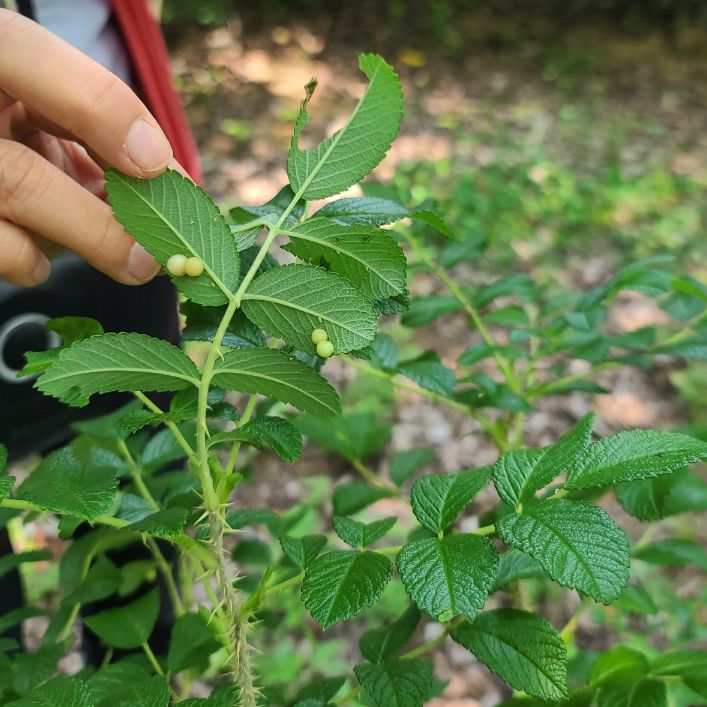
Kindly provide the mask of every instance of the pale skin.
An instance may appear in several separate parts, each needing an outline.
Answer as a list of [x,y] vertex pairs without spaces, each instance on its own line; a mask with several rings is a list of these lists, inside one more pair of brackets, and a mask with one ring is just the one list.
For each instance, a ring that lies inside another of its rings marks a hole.
[[151,280],[160,270],[158,263],[122,229],[104,199],[103,170],[109,165],[132,177],[147,178],[157,176],[169,166],[177,167],[168,140],[147,108],[123,81],[50,32],[16,13],[0,9],[0,279],[23,287],[42,283],[50,276],[52,254],[69,249],[118,282],[135,286]]

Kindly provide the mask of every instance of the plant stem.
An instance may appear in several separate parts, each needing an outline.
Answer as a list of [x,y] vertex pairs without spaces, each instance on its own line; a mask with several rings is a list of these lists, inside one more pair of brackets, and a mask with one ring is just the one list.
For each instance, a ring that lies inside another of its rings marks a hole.
[[129,450],[125,441],[120,439],[117,444],[119,450],[129,465],[133,482],[144,499],[147,501],[154,511],[161,510],[158,504],[145,484],[142,475],[142,469],[137,463]]
[[[224,474],[223,483],[233,471],[237,462],[241,446],[241,442],[234,442],[226,465],[224,469]],[[236,425],[236,429],[242,427],[250,421],[258,399],[258,394],[251,394],[243,414],[241,418]],[[219,489],[219,496],[221,496],[222,489]]]
[[471,301],[459,286],[436,261],[429,257],[427,253],[416,238],[408,231],[403,234],[405,238],[417,256],[426,266],[430,268],[445,285],[450,292],[460,303],[469,316],[484,341],[492,351],[499,370],[503,375],[510,389],[517,393],[520,392],[519,385],[514,372],[506,359],[498,353],[495,341],[484,323],[480,314]]
[[164,678],[165,674],[157,659],[152,650],[147,642],[143,642],[141,646],[151,665],[157,674]]
[[372,485],[381,488],[393,491],[396,495],[400,495],[399,489],[392,483],[382,479],[370,469],[358,458],[351,458],[349,460],[352,465],[361,476],[365,480]]
[[185,609],[178,589],[175,581],[172,568],[161,551],[157,542],[151,537],[147,537],[146,541],[157,566],[163,576],[167,590],[174,607],[175,614],[178,617],[185,613]]
[[581,616],[587,608],[587,601],[582,600],[575,611],[575,612],[570,618],[560,632],[562,638],[566,645],[570,645],[574,642],[574,637],[579,620]]

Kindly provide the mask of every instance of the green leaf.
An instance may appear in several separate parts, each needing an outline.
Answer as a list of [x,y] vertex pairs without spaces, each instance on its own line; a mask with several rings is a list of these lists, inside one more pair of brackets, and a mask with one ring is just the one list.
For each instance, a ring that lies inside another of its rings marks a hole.
[[452,240],[457,240],[457,236],[454,232],[439,215],[432,211],[426,210],[418,210],[411,213],[410,218],[420,222],[431,228],[442,236]]
[[517,550],[510,550],[500,555],[500,559],[498,572],[492,592],[496,591],[511,583],[521,579],[538,578],[546,578],[547,574],[538,561],[526,554]]
[[437,320],[441,316],[460,310],[462,307],[458,299],[452,296],[442,295],[435,296],[427,296],[423,298],[414,299],[411,304],[409,310],[401,317],[401,322],[404,326],[411,327],[416,327],[423,326]]
[[165,538],[174,538],[181,535],[187,520],[187,510],[183,508],[174,507],[158,511],[126,527],[125,530],[136,532],[145,533],[153,536]]
[[318,374],[302,362],[292,359],[282,352],[269,349],[247,349],[227,352],[215,365],[213,380],[214,385],[243,392],[262,394],[293,405],[301,410],[321,415],[338,415],[340,411],[339,399],[334,389]]
[[389,475],[391,479],[396,485],[400,486],[412,476],[419,468],[435,459],[435,455],[430,449],[420,448],[395,452],[390,460],[389,467]]
[[444,396],[449,396],[453,394],[456,383],[456,377],[453,371],[442,364],[436,352],[429,351],[413,359],[400,362],[396,369],[398,373],[414,381],[423,388]]
[[241,529],[251,525],[264,524],[273,536],[279,537],[282,529],[282,520],[280,516],[269,509],[248,508],[229,511],[226,515],[226,521],[229,527],[235,529]]
[[329,416],[299,415],[293,418],[293,423],[305,437],[313,440],[326,449],[330,450],[348,459],[362,459],[378,451],[388,442],[391,432],[390,425],[382,424],[380,419],[377,415],[370,413],[361,413],[355,414],[346,413],[336,417]]
[[286,556],[299,567],[305,568],[314,560],[319,556],[319,554],[326,544],[326,537],[322,535],[307,535],[297,538],[289,535],[285,535],[279,538],[282,549]]
[[514,609],[499,609],[480,614],[474,621],[463,623],[452,631],[452,638],[469,650],[493,672],[514,688],[534,696],[553,701],[561,700],[567,697],[566,649],[561,636],[548,621],[530,613]]
[[7,448],[0,442],[0,473],[3,473],[7,464],[8,457]]
[[634,682],[648,673],[648,663],[644,654],[637,650],[623,646],[616,646],[599,656],[593,666],[589,682],[593,685],[603,685],[614,682]]
[[664,682],[651,678],[647,678],[632,684],[619,683],[606,685],[600,692],[599,703],[600,707],[668,707],[667,690]]
[[324,629],[354,616],[377,601],[391,577],[392,565],[385,556],[369,551],[332,551],[316,558],[306,569],[301,595],[305,606]]
[[185,613],[177,619],[172,630],[169,650],[167,658],[167,664],[170,671],[173,675],[193,666],[202,666],[208,663],[208,655],[219,649],[220,645],[213,633],[201,615],[196,613]]
[[658,608],[652,598],[641,584],[632,584],[627,586],[621,595],[613,602],[613,606],[618,608],[625,612],[629,612],[638,613],[644,615],[654,615],[658,613]]
[[154,179],[141,179],[129,177],[111,168],[106,175],[106,190],[116,218],[135,239],[165,268],[168,260],[172,255],[196,256],[204,262],[205,272],[197,277],[184,276],[172,278],[178,289],[189,299],[202,305],[211,306],[227,303],[239,282],[239,257],[235,240],[223,216],[216,205],[201,188],[174,170],[169,170]]
[[672,676],[702,678],[707,678],[707,650],[676,650],[663,655],[652,662],[650,670],[651,674],[658,676]]
[[699,544],[689,539],[671,538],[655,542],[636,549],[633,554],[635,558],[654,564],[673,566],[694,565],[707,572],[707,551]]
[[47,561],[52,560],[53,556],[52,552],[48,550],[35,550],[8,554],[0,557],[0,578],[4,575],[23,564]]
[[400,659],[374,665],[366,663],[355,666],[354,671],[359,682],[371,697],[376,707],[422,707],[429,698],[433,682],[433,674],[432,665],[426,661],[418,659]]
[[97,335],[102,335],[104,332],[102,325],[97,321],[89,317],[73,316],[67,316],[50,319],[44,327],[49,331],[57,333],[62,339],[62,346],[67,347],[78,341]]
[[396,523],[395,517],[388,517],[368,523],[364,523],[353,519],[341,516],[335,516],[333,519],[334,528],[337,534],[343,541],[352,546],[357,547],[364,548],[374,543],[388,533]]
[[298,459],[302,452],[302,437],[296,427],[283,418],[266,416],[251,421],[236,429],[212,435],[207,442],[209,447],[236,442],[248,444],[258,449],[275,451],[284,461],[292,463]]
[[82,680],[75,676],[60,676],[52,679],[37,687],[22,699],[6,703],[15,707],[96,707],[96,703],[90,690]]
[[[186,300],[181,306],[181,311],[186,317],[186,324],[181,338],[185,341],[213,341],[225,313],[226,307],[202,307]],[[250,322],[242,311],[238,310],[232,318],[222,339],[222,343],[224,347],[235,349],[248,348],[265,348],[267,344],[267,339],[260,329]]]
[[513,450],[501,456],[493,467],[494,484],[500,496],[506,503],[515,508],[527,498],[543,488],[576,461],[588,448],[595,418],[595,414],[591,413],[584,417],[554,445],[540,449],[526,450]]
[[522,513],[512,513],[500,519],[496,525],[500,537],[507,544],[517,548],[537,559],[554,580],[563,586],[577,589],[600,602],[608,604],[620,595],[628,580],[629,552],[628,542],[624,533],[604,511],[596,506],[580,501],[561,499],[541,501],[524,509]]
[[336,273],[350,282],[370,299],[382,299],[406,294],[406,259],[399,245],[388,235],[380,229],[366,225],[342,226],[322,218],[312,218],[291,230],[282,232],[292,240],[284,249],[297,257]]
[[84,622],[88,628],[110,647],[122,649],[130,649],[140,647],[150,637],[158,616],[160,606],[159,589],[155,588],[131,603],[121,607],[108,609],[99,613],[84,618]]
[[122,582],[121,572],[110,559],[102,554],[90,568],[86,576],[77,587],[66,595],[64,602],[70,606],[74,604],[84,604],[99,601],[111,595],[118,590]]
[[345,682],[345,678],[341,677],[333,677],[324,679],[320,678],[301,689],[297,695],[298,704],[306,704],[310,707],[323,707],[329,703],[341,689]]
[[198,386],[199,373],[194,363],[181,350],[167,342],[143,334],[131,333],[119,333],[93,337],[80,341],[69,348],[62,350],[55,362],[43,373],[35,384],[39,390],[68,404],[79,407],[87,404],[91,395],[97,393],[143,391],[176,391],[193,385]]
[[248,318],[269,334],[283,339],[290,345],[311,355],[316,355],[316,349],[311,340],[311,332],[318,327],[326,331],[337,353],[344,353],[363,348],[371,343],[375,335],[377,318],[371,304],[357,288],[338,275],[318,267],[290,264],[264,274],[255,279],[243,298],[243,310]]
[[315,213],[314,217],[324,217],[342,225],[366,224],[378,226],[395,222],[410,215],[410,211],[396,202],[389,199],[378,197],[369,197],[342,198],[327,204]]
[[41,461],[20,486],[17,491],[17,497],[29,501],[43,509],[59,513],[71,515],[90,520],[111,510],[117,491],[117,479],[116,470],[113,464],[113,455],[98,447],[82,447],[72,444],[51,453]]
[[459,513],[488,483],[491,477],[491,467],[482,467],[450,474],[426,475],[417,480],[412,489],[411,499],[412,509],[417,519],[422,525],[436,533],[442,532],[453,523]]
[[657,520],[667,516],[690,511],[703,510],[707,508],[707,484],[687,469],[683,469],[667,475],[618,484],[615,489],[616,497],[627,512],[642,521]]
[[137,681],[133,680],[120,684],[112,694],[98,702],[97,707],[144,707],[168,707],[170,695],[169,686],[163,677],[155,676]]
[[486,538],[471,534],[454,534],[440,538],[428,538],[411,542],[404,546],[397,557],[396,564],[406,590],[421,609],[440,622],[448,621],[460,614],[472,617],[483,606],[495,579],[498,568],[498,555],[492,543]]
[[299,145],[300,134],[310,120],[307,110],[316,82],[310,83],[307,88],[307,95],[300,108],[288,157],[287,171],[292,190],[309,200],[324,198],[339,193],[361,180],[383,159],[398,132],[402,115],[402,92],[399,80],[392,68],[379,56],[372,54],[362,54],[359,58],[359,67],[370,81],[367,89],[345,126],[311,150],[300,150]]
[[33,607],[20,607],[4,613],[0,618],[0,635],[1,635],[13,627],[27,619],[42,615],[45,613]]
[[372,663],[380,663],[385,662],[401,650],[411,639],[416,629],[420,619],[420,613],[417,607],[413,604],[394,622],[383,628],[371,629],[365,632],[361,638],[359,644],[362,655]]
[[394,491],[386,488],[370,486],[362,482],[352,482],[352,483],[341,485],[336,488],[333,495],[333,504],[334,514],[338,516],[346,516],[354,514],[366,507],[379,500],[394,495]]
[[707,443],[684,434],[649,430],[632,430],[618,433],[590,445],[586,453],[573,463],[566,485],[567,489],[580,489],[602,486],[670,473],[687,465],[707,458]]
[[0,478],[0,500],[7,498],[11,494],[15,481],[15,477],[11,476],[4,476]]
[[128,686],[137,685],[144,685],[151,677],[147,667],[133,661],[126,660],[112,663],[91,674],[88,678],[87,683],[96,700],[100,704],[118,694]]

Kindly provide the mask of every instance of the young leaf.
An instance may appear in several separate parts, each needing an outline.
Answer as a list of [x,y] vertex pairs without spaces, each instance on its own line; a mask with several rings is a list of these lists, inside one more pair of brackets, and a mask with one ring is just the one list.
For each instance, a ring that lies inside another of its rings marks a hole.
[[338,275],[320,268],[295,264],[290,264],[264,274],[255,279],[243,298],[243,310],[248,318],[271,335],[284,339],[288,344],[311,355],[316,355],[316,349],[311,340],[311,334],[314,329],[321,328],[325,330],[337,353],[344,353],[363,348],[371,343],[375,335],[377,318],[371,304],[357,288]]
[[70,405],[79,407],[87,404],[91,395],[98,393],[140,391],[176,391],[193,385],[198,386],[199,374],[195,365],[181,350],[167,342],[146,335],[134,333],[118,333],[89,338],[78,342],[69,348],[62,350],[55,362],[39,378],[35,385],[39,390]]
[[214,370],[213,383],[219,387],[251,393],[258,393],[291,404],[304,411],[322,415],[338,415],[340,411],[339,399],[334,389],[319,375],[305,364],[291,358],[281,352],[269,349],[246,349],[227,352],[216,364]]
[[322,218],[312,218],[291,230],[283,232],[292,239],[285,249],[297,257],[341,275],[359,289],[370,299],[381,299],[403,295],[406,291],[406,260],[401,248],[389,235],[377,228],[367,225],[341,226]]
[[491,477],[491,467],[483,467],[450,474],[426,475],[417,480],[412,489],[411,501],[413,513],[422,525],[436,533],[442,532],[453,523],[459,513],[487,484]]
[[17,491],[18,498],[27,500],[43,509],[75,516],[89,520],[106,513],[111,509],[117,490],[117,476],[112,455],[97,447],[80,448],[75,443],[51,453],[43,459],[19,487]]
[[565,499],[541,501],[524,509],[522,513],[512,513],[500,519],[496,526],[500,537],[507,544],[517,548],[537,559],[554,580],[563,586],[577,589],[600,602],[608,604],[620,595],[628,580],[629,554],[628,542],[624,533],[603,510],[589,503]]
[[241,442],[263,450],[273,450],[286,462],[292,463],[298,459],[302,452],[302,437],[296,427],[282,418],[265,416],[249,422],[243,426],[232,430],[212,435],[208,441],[208,447],[236,442]]
[[392,200],[379,197],[365,197],[342,198],[327,204],[315,213],[313,217],[325,217],[334,222],[345,225],[364,224],[378,226],[395,222],[410,215],[410,210]]
[[333,521],[334,529],[338,536],[345,542],[354,547],[364,548],[372,544],[388,533],[395,524],[396,520],[393,516],[374,521],[370,523],[365,523],[349,518],[341,516],[334,516]]
[[0,474],[3,473],[7,464],[8,457],[7,448],[0,442]]
[[420,613],[417,607],[413,604],[394,622],[383,628],[367,630],[360,639],[359,646],[364,658],[374,664],[384,662],[396,654],[409,642],[417,627],[420,617]]
[[396,452],[390,459],[389,468],[389,475],[391,479],[396,485],[400,486],[406,481],[422,466],[434,460],[436,455],[430,450],[425,448],[414,449]]
[[131,603],[121,607],[108,609],[99,613],[84,618],[84,624],[110,647],[122,649],[130,649],[140,647],[149,637],[157,620],[160,604],[159,591],[156,587]]
[[398,132],[402,115],[402,93],[399,80],[392,68],[379,56],[372,54],[362,54],[359,59],[360,68],[370,81],[368,87],[345,126],[313,149],[303,151],[299,147],[300,134],[309,121],[307,107],[316,86],[316,81],[307,87],[307,95],[300,108],[288,157],[287,171],[292,190],[307,200],[324,198],[342,192],[368,174],[384,157]]
[[493,472],[494,484],[501,498],[508,504],[515,508],[525,499],[544,487],[576,461],[588,448],[594,423],[595,415],[591,413],[584,417],[554,445],[542,449],[524,450],[513,450],[501,456],[494,466]]
[[322,535],[307,535],[298,538],[288,535],[284,535],[280,537],[280,543],[284,553],[290,560],[303,569],[308,567],[309,564],[319,556],[319,554],[326,544],[326,537]]
[[377,601],[391,577],[392,565],[385,556],[369,551],[333,551],[316,558],[306,569],[301,595],[305,606],[324,629],[352,617]]
[[363,663],[354,667],[354,671],[359,682],[371,697],[376,707],[422,707],[429,698],[433,682],[433,672],[432,665],[426,661],[408,658],[389,661],[384,663],[374,664]]
[[455,534],[440,538],[429,538],[408,543],[399,553],[396,562],[403,583],[407,591],[419,607],[440,622],[448,621],[461,613],[472,618],[483,605],[494,582],[498,568],[498,555],[492,543],[486,538],[471,534]]
[[567,697],[567,656],[563,639],[554,627],[545,619],[527,612],[514,609],[499,609],[480,614],[475,620],[461,624],[452,631],[452,638],[469,650],[493,672],[514,688],[543,699],[557,701]]
[[632,430],[618,433],[590,445],[586,453],[573,463],[566,485],[567,489],[583,489],[646,478],[672,472],[687,465],[707,458],[707,443],[684,434],[649,430]]
[[220,646],[213,633],[201,615],[196,613],[186,613],[177,619],[172,630],[169,651],[167,657],[167,664],[171,673],[175,674],[193,666],[205,665],[210,654],[217,650]]
[[110,203],[117,219],[134,238],[165,268],[170,257],[176,254],[199,257],[204,262],[204,273],[197,277],[184,276],[172,278],[176,285],[187,298],[202,305],[213,306],[227,303],[239,282],[239,255],[233,235],[218,208],[200,187],[174,170],[169,170],[154,179],[140,179],[127,176],[111,168],[106,174],[106,189]]

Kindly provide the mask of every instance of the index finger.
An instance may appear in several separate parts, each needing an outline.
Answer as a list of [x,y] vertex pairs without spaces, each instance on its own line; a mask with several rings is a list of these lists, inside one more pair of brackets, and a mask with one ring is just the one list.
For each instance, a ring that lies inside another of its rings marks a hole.
[[84,144],[104,161],[127,174],[135,176],[154,176],[163,170],[172,158],[172,150],[166,137],[146,107],[127,85],[106,69],[52,33],[17,13],[0,9],[0,91],[40,114]]

